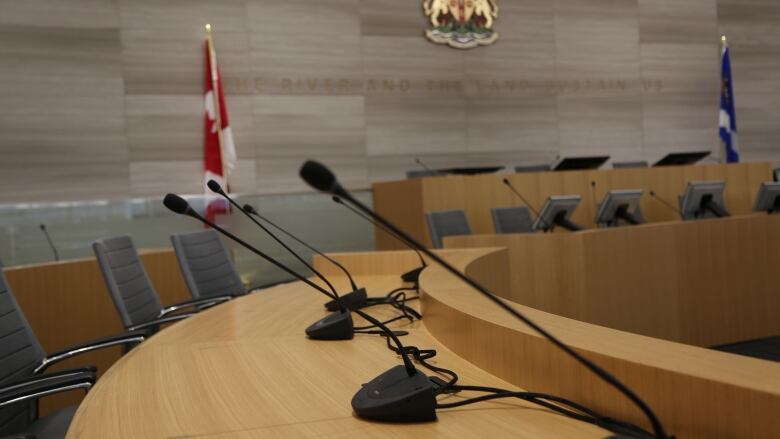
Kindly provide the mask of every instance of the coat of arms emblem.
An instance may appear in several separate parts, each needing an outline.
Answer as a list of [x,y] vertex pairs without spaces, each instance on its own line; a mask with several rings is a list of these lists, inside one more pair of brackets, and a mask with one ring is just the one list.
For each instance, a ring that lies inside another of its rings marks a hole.
[[493,30],[493,26],[498,14],[497,0],[423,0],[423,8],[425,13],[429,18],[433,28],[426,30],[426,37],[431,41],[438,44],[445,44],[457,49],[466,49],[494,43],[499,37],[498,33]]

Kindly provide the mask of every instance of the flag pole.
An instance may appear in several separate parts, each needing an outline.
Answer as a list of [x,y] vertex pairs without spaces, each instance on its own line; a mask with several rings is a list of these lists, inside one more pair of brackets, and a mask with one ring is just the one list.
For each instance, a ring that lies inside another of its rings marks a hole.
[[216,54],[213,42],[212,33],[212,26],[208,22],[205,26],[209,56],[209,64],[211,76],[213,105],[215,110],[215,121],[217,130],[220,153],[220,162],[222,169],[223,184],[229,192],[228,178],[225,166],[223,143],[223,138],[221,116],[219,81]]
[[[727,146],[726,142],[722,139],[720,139],[721,146],[719,155],[721,164],[727,164]],[[728,47],[727,38],[725,34],[721,36],[721,43],[720,60],[719,65],[720,63],[722,69],[723,62],[724,52]],[[721,93],[723,93],[723,82],[722,71],[721,74]]]

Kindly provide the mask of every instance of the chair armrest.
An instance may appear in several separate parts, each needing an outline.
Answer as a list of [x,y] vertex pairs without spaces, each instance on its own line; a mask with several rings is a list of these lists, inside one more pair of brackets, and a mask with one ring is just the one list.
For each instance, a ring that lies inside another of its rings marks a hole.
[[164,317],[170,314],[183,309],[200,307],[205,305],[212,306],[232,299],[232,296],[215,296],[215,297],[196,299],[181,302],[165,308],[161,311],[158,317]]
[[0,408],[10,405],[26,401],[40,398],[52,394],[81,389],[86,392],[89,391],[96,381],[96,376],[94,372],[88,371],[74,371],[67,373],[64,371],[53,374],[41,375],[29,377],[10,383],[5,384],[0,390]]
[[44,371],[50,366],[63,360],[91,351],[118,345],[127,345],[128,347],[143,342],[146,335],[143,331],[136,331],[134,332],[128,332],[90,341],[80,345],[74,346],[52,354],[42,360],[41,364],[34,370],[33,374],[38,374]]
[[137,325],[128,328],[129,331],[134,331],[148,329],[162,324],[175,322],[190,317],[196,313],[187,313],[185,314],[178,314],[157,319],[150,321]]

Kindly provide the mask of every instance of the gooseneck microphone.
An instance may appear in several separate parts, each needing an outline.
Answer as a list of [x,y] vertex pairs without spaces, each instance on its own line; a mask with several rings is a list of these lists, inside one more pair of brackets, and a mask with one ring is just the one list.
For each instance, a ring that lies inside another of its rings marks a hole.
[[425,170],[433,174],[438,174],[439,172],[430,168],[418,158],[415,158],[415,163],[417,163],[419,165]]
[[[343,302],[348,302],[357,307],[365,307],[367,300],[367,293],[365,288],[359,288],[351,274],[342,264],[307,243],[259,213],[254,207],[249,204],[244,204],[243,211],[258,218],[311,251],[319,255],[343,271],[349,280],[353,292],[339,296]],[[337,303],[334,299],[324,305],[329,310],[334,312],[337,307]]]
[[270,231],[247,212],[239,205],[226,193],[224,191],[219,183],[214,180],[210,180],[206,183],[209,189],[225,198],[228,202],[238,209],[275,241],[296,258],[300,262],[326,284],[334,295],[337,297],[340,296],[334,286],[317,270]]
[[503,182],[515,195],[519,197],[528,208],[534,213],[535,217],[539,217],[539,212],[511,183],[507,178],[503,178]]
[[[323,340],[346,340],[354,338],[354,327],[351,315],[345,308],[341,311],[331,314],[309,326],[306,330],[306,334],[312,339]],[[176,213],[186,215],[196,219],[211,227],[240,245],[263,258],[297,278],[303,278],[303,276],[266,256],[247,243],[221,227],[202,217],[182,198],[174,194],[167,194],[162,203],[170,210]],[[328,292],[317,286],[318,291],[325,291],[326,295],[334,299],[339,297],[333,292]],[[315,285],[306,278],[306,284]]]
[[596,181],[594,180],[590,182],[592,202],[593,203],[594,211],[597,216],[599,208],[599,204],[598,201],[596,197]]
[[658,418],[649,406],[634,392],[611,374],[580,354],[520,312],[500,299],[475,280],[460,271],[384,218],[353,197],[350,193],[341,186],[332,172],[322,164],[309,160],[303,164],[300,170],[300,175],[309,185],[318,190],[336,195],[348,201],[355,207],[384,225],[409,244],[418,249],[449,272],[463,281],[496,305],[522,322],[535,331],[600,378],[621,392],[643,412],[651,424],[656,437],[665,439],[669,438]]
[[402,238],[380,223],[379,223],[353,207],[343,202],[339,197],[334,195],[332,199],[334,202],[343,206],[365,220],[408,247],[416,253],[421,263],[421,266],[402,274],[401,277],[404,282],[410,282],[418,284],[419,280],[419,276],[422,271],[428,265],[419,251],[405,242]]
[[44,235],[45,235],[47,241],[54,255],[55,261],[59,261],[60,260],[59,256],[58,251],[51,238],[49,234],[45,225],[46,224],[40,224],[39,227]]
[[[404,364],[396,366],[385,372],[362,387],[353,398],[352,405],[356,412],[364,418],[392,422],[419,422],[435,420],[436,399],[430,379],[416,368],[410,359],[406,349],[393,331],[377,319],[356,308],[351,308],[349,304],[341,302],[341,305],[362,317],[377,327],[393,342]],[[248,250],[321,293],[339,302],[339,298],[295,271],[274,259],[203,217],[193,210],[186,200],[175,194],[167,194],[163,202],[166,207],[176,213],[192,217],[213,228]],[[341,314],[349,316],[349,311]]]
[[650,190],[649,193],[653,198],[666,207],[678,215],[679,215],[681,219],[683,216],[680,210],[676,208],[670,203],[665,200],[659,196],[652,190]]

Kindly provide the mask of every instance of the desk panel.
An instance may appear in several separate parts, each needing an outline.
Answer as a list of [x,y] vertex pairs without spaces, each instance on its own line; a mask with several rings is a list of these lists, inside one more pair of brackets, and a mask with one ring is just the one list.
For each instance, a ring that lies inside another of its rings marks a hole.
[[[648,222],[678,221],[679,215],[648,195],[651,190],[669,203],[676,205],[688,182],[694,180],[726,180],[725,203],[733,215],[750,213],[761,182],[774,180],[771,163],[741,163],[743,164],[680,166],[649,168],[640,168],[510,174],[494,174],[471,176],[448,176],[379,183],[373,185],[374,205],[378,212],[400,225],[417,239],[431,245],[424,212],[453,209],[464,209],[474,234],[494,234],[490,208],[522,205],[522,201],[512,194],[501,181],[507,177],[535,208],[539,209],[550,195],[579,194],[583,200],[573,216],[574,222],[589,228],[595,227],[596,205],[610,189],[644,189],[645,194],[640,205]],[[377,229],[375,233],[377,246],[379,250],[403,249],[402,245]]]
[[754,215],[686,222],[653,223],[639,226],[555,234],[478,235],[445,238],[447,248],[506,247],[509,251],[511,287],[506,298],[537,309],[599,325],[698,346],[710,346],[780,335],[780,299],[775,275],[778,258],[776,249],[780,248],[780,216]]

